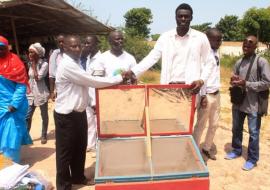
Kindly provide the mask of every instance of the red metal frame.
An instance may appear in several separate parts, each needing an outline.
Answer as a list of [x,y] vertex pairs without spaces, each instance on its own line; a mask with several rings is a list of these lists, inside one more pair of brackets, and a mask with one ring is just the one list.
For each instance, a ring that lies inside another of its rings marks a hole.
[[[111,87],[103,88],[104,89],[121,89],[123,90],[128,89],[132,89],[145,88],[146,92],[145,101],[146,105],[148,101],[149,103],[149,89],[154,88],[190,88],[190,85],[182,84],[177,84],[159,85],[155,85],[151,84],[149,85],[119,85]],[[99,108],[99,90],[103,90],[101,89],[96,89],[96,107],[97,123],[97,127],[98,137],[101,138],[123,137],[141,136],[145,136],[147,131],[146,132],[146,128],[144,128],[144,133],[136,134],[101,134],[100,127],[100,122],[99,113],[100,115]],[[189,131],[170,133],[152,133],[153,136],[160,135],[164,136],[165,135],[186,135],[190,134],[191,136],[193,129],[193,124],[195,112],[195,108],[196,96],[194,95],[193,94],[192,98],[190,118]]]
[[210,182],[208,177],[203,177],[199,178],[196,177],[188,179],[170,180],[166,180],[154,181],[142,182],[122,183],[116,183],[96,184],[95,186],[95,190],[181,190],[179,189],[185,190],[189,189],[190,190],[209,190],[209,186]]

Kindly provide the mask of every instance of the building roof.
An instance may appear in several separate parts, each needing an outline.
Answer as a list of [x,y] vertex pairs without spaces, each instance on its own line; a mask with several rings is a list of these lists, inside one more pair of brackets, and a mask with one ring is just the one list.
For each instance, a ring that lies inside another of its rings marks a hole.
[[110,32],[113,28],[105,25],[93,18],[76,9],[69,4],[62,0],[0,0],[0,34],[10,39],[14,37],[14,28],[18,39],[21,39],[33,37],[50,36],[56,35],[60,33],[69,34],[105,34]]

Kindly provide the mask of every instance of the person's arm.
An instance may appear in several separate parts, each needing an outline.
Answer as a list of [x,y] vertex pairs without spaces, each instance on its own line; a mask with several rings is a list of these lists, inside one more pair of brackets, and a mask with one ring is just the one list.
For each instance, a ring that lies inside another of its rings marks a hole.
[[57,53],[57,50],[54,50],[49,59],[49,78],[55,78],[56,68],[57,67],[56,65],[56,61],[57,55],[60,53]]
[[12,98],[12,100],[9,105],[8,108],[10,112],[16,111],[19,108],[25,97],[27,88],[25,84],[16,83],[16,88]]
[[201,62],[200,69],[201,75],[199,80],[196,80],[191,83],[191,89],[193,94],[197,94],[200,90],[203,85],[206,84],[207,81],[210,75],[213,71],[214,67],[216,63],[215,58],[212,56],[211,51],[211,47],[209,42],[206,36],[204,35],[201,40],[202,40],[202,45],[200,51],[201,58]]
[[146,71],[159,61],[159,58],[160,60],[162,54],[162,50],[164,47],[165,39],[161,36],[156,43],[154,47],[150,52],[141,62],[134,66],[131,70],[132,72],[137,78]]
[[[252,90],[258,92],[266,90],[270,87],[270,69],[269,64],[265,58],[259,57],[258,64],[258,68],[256,69],[259,69],[261,74],[261,80],[259,81],[253,82],[245,81],[245,85],[248,90]],[[256,64],[258,63],[253,63]]]
[[100,88],[111,86],[117,84],[119,84],[123,80],[121,75],[120,74],[112,77],[94,77],[92,76],[77,65],[73,64],[68,64],[62,69],[64,69],[63,74],[67,79],[74,83],[78,85],[89,87]]
[[55,82],[56,66],[56,58],[58,54],[57,50],[54,50],[51,55],[49,59],[49,66],[48,64],[49,70],[49,77],[50,97],[52,100],[53,101],[55,100],[56,96],[55,91],[54,93],[55,87]]
[[204,84],[207,81],[211,73],[213,73],[214,65],[215,67],[216,62],[215,58],[212,56],[211,51],[211,47],[209,41],[206,36],[203,36],[202,40],[201,55],[201,59],[202,63],[201,68],[201,75],[200,79],[203,80]]
[[43,62],[41,67],[37,72],[38,76],[37,77],[38,80],[40,80],[46,77],[46,76],[48,72],[48,63],[47,62]]

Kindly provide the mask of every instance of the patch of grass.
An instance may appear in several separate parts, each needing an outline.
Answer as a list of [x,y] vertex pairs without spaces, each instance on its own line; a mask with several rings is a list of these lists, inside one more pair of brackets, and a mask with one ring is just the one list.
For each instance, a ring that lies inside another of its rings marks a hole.
[[223,55],[221,58],[221,66],[228,68],[233,68],[233,66],[236,62],[239,58],[240,60],[240,56],[239,56]]
[[160,82],[160,71],[154,70],[150,70],[146,72],[141,76],[139,77],[139,81],[143,82],[141,83],[155,84],[159,84]]

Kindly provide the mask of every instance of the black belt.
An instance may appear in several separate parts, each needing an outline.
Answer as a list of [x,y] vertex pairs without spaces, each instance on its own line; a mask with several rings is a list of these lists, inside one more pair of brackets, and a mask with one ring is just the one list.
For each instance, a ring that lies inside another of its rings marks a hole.
[[217,95],[219,92],[219,90],[216,91],[212,93],[206,93],[212,95]]

